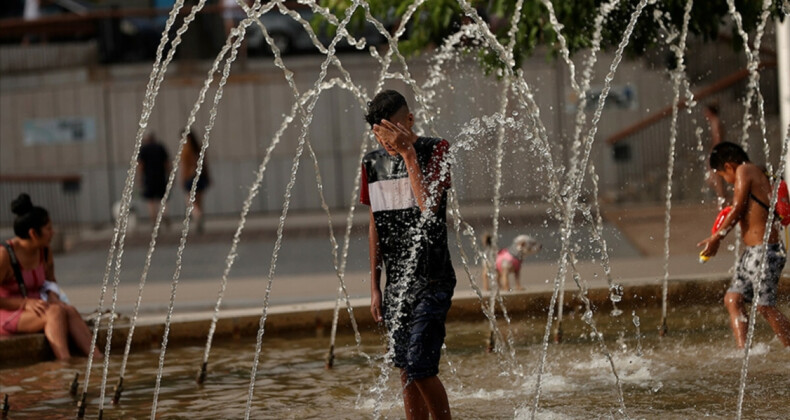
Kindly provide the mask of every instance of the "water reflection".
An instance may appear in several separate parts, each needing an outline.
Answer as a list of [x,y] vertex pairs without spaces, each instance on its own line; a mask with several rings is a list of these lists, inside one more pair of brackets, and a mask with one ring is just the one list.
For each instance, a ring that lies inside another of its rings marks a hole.
[[[631,318],[596,315],[596,322],[607,341],[619,343],[612,356],[622,383],[629,418],[683,419],[704,417],[729,418],[735,413],[742,352],[735,349],[723,309],[698,306],[669,311],[674,327],[670,336],[660,339],[655,333],[642,336],[642,357],[636,352],[639,345]],[[373,386],[379,373],[363,356],[357,355],[353,335],[338,335],[335,369],[324,370],[326,339],[317,337],[266,337],[257,375],[251,418],[345,419],[370,418],[376,408]],[[515,319],[512,325],[520,366],[515,375],[503,375],[495,356],[484,351],[489,332],[487,323],[448,323],[447,353],[440,369],[458,419],[529,418],[529,411],[516,411],[534,395],[544,318]],[[201,343],[168,350],[157,411],[159,417],[200,419],[237,418],[244,416],[250,364],[255,345],[254,338],[237,339],[218,337],[207,381],[200,387],[193,378],[203,356]],[[551,347],[541,385],[542,401],[537,418],[614,418],[619,407],[611,369],[579,315],[565,321],[565,342]],[[84,360],[76,359],[70,362],[46,362],[26,367],[2,370],[0,393],[9,393],[12,410],[8,418],[73,418],[77,401],[68,392],[75,371],[81,371]],[[758,322],[743,416],[751,418],[790,418],[790,352],[782,347],[765,324]],[[129,359],[124,396],[119,405],[105,404],[104,419],[149,418],[159,353],[159,348],[135,352]],[[397,374],[388,383],[380,411],[386,418],[401,418],[402,412]],[[653,331],[660,321],[660,309],[635,311],[645,331]],[[362,350],[369,354],[383,354],[380,336],[368,330],[363,336]],[[90,385],[87,418],[96,418],[98,385]]]

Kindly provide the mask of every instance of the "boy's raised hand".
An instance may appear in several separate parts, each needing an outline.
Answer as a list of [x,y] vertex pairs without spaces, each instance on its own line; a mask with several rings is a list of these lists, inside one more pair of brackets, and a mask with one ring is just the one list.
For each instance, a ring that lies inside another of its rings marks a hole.
[[703,250],[699,255],[707,257],[712,257],[716,255],[720,244],[721,238],[719,234],[715,234],[710,237],[698,243],[697,247],[705,246]]
[[402,155],[413,149],[413,145],[417,138],[412,131],[399,123],[395,124],[387,120],[383,119],[380,124],[373,125],[373,132],[380,141],[399,154]]

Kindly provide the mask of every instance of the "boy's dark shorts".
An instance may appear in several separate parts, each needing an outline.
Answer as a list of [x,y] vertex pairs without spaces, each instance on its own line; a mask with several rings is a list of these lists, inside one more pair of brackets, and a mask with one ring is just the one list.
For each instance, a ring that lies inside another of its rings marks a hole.
[[394,340],[395,346],[393,360],[394,366],[405,370],[409,381],[436,376],[439,371],[439,362],[444,341],[446,316],[451,305],[452,292],[443,292],[426,293],[416,302],[414,308],[401,316],[402,325],[396,329]]

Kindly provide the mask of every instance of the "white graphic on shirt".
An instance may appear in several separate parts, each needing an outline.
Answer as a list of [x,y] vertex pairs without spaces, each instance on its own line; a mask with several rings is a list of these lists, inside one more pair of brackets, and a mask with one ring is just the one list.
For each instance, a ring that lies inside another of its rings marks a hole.
[[411,188],[410,182],[408,177],[389,180],[382,180],[369,184],[369,191],[371,207],[373,212],[392,210],[401,210],[419,206]]

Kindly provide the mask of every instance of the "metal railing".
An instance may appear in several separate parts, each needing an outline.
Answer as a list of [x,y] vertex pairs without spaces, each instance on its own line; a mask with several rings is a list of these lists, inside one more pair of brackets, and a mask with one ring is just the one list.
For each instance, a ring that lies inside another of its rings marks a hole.
[[[710,129],[701,109],[708,103],[717,103],[719,108],[719,116],[724,126],[724,140],[740,142],[744,109],[742,101],[749,75],[747,70],[741,69],[693,92],[696,106],[689,111],[689,105],[685,100],[679,103],[679,108],[673,186],[673,200],[692,201],[711,199],[715,196],[706,183],[707,169],[707,157],[711,146]],[[620,202],[661,202],[665,199],[669,154],[672,105],[668,106],[608,137],[605,142],[612,147],[616,167],[617,197]],[[751,150],[756,151],[753,160],[760,161],[762,142],[756,115],[753,115],[749,141]],[[776,62],[762,62],[759,67],[762,82],[773,86],[776,75]],[[761,89],[765,102],[765,108],[770,111],[777,107],[778,100],[776,89]],[[769,138],[769,144],[775,140]]]

